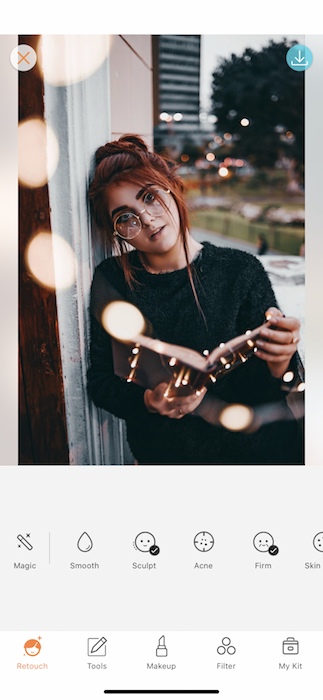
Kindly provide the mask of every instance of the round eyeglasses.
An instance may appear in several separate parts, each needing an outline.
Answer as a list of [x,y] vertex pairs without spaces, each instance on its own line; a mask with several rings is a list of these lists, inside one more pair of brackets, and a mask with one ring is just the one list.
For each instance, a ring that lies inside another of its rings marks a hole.
[[114,221],[114,233],[122,238],[126,240],[130,240],[136,237],[140,232],[142,228],[142,222],[139,216],[145,212],[152,217],[157,216],[169,208],[169,200],[170,190],[165,190],[157,189],[153,191],[146,192],[143,198],[144,208],[137,214],[134,212],[129,211],[119,214]]

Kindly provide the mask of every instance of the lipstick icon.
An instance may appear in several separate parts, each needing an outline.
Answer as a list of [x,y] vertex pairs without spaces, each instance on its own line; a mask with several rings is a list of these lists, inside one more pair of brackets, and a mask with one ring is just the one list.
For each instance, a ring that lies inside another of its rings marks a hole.
[[156,650],[156,656],[159,657],[165,657],[168,655],[168,651],[165,644],[165,636],[161,636],[158,641],[158,646]]

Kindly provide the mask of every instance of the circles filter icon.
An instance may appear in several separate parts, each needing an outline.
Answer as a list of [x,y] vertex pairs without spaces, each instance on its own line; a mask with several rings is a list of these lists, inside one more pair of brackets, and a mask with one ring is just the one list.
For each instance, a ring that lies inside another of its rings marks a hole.
[[211,550],[214,545],[214,538],[209,532],[203,531],[197,534],[194,539],[194,545],[197,550],[201,552],[206,552]]

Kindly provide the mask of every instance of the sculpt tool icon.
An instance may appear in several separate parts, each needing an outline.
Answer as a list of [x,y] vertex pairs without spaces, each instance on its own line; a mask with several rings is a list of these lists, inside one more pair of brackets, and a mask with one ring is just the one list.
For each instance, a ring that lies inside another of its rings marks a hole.
[[88,534],[89,533],[83,532],[78,541],[77,544],[78,549],[83,552],[87,552],[91,550],[93,546],[93,542]]
[[156,543],[155,538],[153,534],[148,532],[142,532],[137,535],[133,544],[134,548],[142,552],[149,552],[152,556],[156,556],[159,554],[160,550],[159,546]]

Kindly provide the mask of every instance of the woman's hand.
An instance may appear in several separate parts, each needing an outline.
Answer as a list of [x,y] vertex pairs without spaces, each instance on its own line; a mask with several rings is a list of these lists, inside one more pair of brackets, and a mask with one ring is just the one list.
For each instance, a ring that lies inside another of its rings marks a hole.
[[161,383],[153,390],[147,389],[144,394],[144,400],[147,410],[152,413],[158,413],[167,417],[177,419],[181,419],[186,415],[191,413],[196,409],[203,399],[207,391],[205,387],[198,394],[194,393],[188,396],[182,397],[167,398],[164,395],[167,388],[167,383]]
[[272,307],[266,311],[266,319],[279,330],[269,328],[265,328],[260,334],[261,338],[255,342],[258,349],[256,355],[267,362],[269,368],[273,376],[277,378],[281,377],[287,371],[291,359],[296,351],[298,343],[300,339],[299,335],[300,323],[296,318],[290,317],[285,317],[279,309]]

